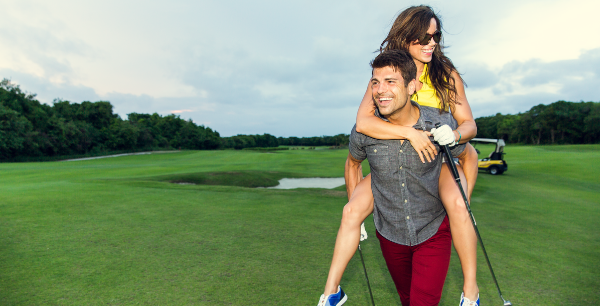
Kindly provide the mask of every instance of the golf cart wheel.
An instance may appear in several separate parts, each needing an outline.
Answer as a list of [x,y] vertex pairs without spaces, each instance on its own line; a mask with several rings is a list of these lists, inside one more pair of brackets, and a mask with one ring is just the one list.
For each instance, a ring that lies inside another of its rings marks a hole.
[[488,169],[489,174],[494,175],[496,175],[501,174],[501,173],[498,167],[494,166],[493,166]]

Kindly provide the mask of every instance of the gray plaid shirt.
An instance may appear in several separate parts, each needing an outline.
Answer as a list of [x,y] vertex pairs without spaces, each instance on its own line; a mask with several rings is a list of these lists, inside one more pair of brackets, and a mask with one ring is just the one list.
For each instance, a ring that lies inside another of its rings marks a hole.
[[[355,125],[351,132],[349,147],[350,153],[355,159],[360,160],[368,159],[371,170],[372,188],[374,199],[374,222],[377,230],[383,237],[398,244],[412,246],[420,244],[430,238],[436,233],[446,214],[439,197],[438,184],[442,163],[442,152],[440,147],[435,144],[439,154],[434,161],[422,163],[417,153],[409,141],[391,140],[381,140],[372,138],[357,132]],[[421,111],[417,122],[413,127],[420,130],[430,130],[436,123],[447,124],[455,130],[458,125],[450,113],[446,112],[440,114],[440,110],[436,108],[421,106],[411,101]],[[459,155],[464,150],[465,144],[453,146],[452,151],[453,156]]]

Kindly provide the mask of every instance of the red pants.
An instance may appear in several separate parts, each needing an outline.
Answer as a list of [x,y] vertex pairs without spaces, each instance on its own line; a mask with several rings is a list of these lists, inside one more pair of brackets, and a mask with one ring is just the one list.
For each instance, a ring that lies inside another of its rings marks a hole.
[[438,305],[441,298],[442,291],[449,265],[451,250],[451,236],[448,217],[446,217],[435,235],[419,245],[413,246],[405,246],[392,242],[381,236],[378,232],[376,233],[379,240],[383,255],[401,300],[403,306],[422,306]]

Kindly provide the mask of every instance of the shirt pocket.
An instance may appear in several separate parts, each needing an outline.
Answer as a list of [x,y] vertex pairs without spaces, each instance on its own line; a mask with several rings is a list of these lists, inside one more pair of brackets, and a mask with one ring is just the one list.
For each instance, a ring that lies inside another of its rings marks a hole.
[[366,147],[367,153],[368,162],[372,172],[374,171],[382,174],[387,173],[391,170],[390,157],[390,150],[389,146],[385,145],[381,145],[377,144],[378,145],[371,145]]
[[425,163],[421,162],[418,154],[415,150],[411,148],[407,154],[408,159],[410,164],[410,168],[417,174],[425,174],[431,171],[437,166],[438,160],[442,158],[441,153],[435,156],[436,159],[429,162],[425,157]]

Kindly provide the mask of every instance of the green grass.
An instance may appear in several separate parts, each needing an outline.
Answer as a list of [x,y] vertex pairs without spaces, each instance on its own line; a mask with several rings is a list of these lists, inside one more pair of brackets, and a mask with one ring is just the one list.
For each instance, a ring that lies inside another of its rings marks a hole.
[[[238,186],[268,186],[281,177],[342,177],[347,150],[293,150],[268,153],[226,150],[144,155],[71,162],[0,164],[0,305],[314,305],[323,289],[343,206],[346,202],[344,187],[333,190],[311,189],[284,190],[248,188]],[[600,235],[595,226],[600,218],[600,145],[579,146],[506,146],[508,171],[499,177],[481,173],[472,200],[472,208],[504,295],[516,305],[599,305],[600,269]],[[381,255],[371,216],[366,223],[370,238],[362,244],[376,303],[380,305],[399,305],[399,300]],[[370,305],[360,259],[356,254],[341,281],[350,298],[347,305]],[[461,290],[462,277],[457,256],[453,254],[441,305],[456,305]],[[501,304],[481,252],[479,258],[479,283],[483,305]],[[195,182],[202,185],[177,185],[169,181]],[[492,146],[477,145],[485,156]]]

